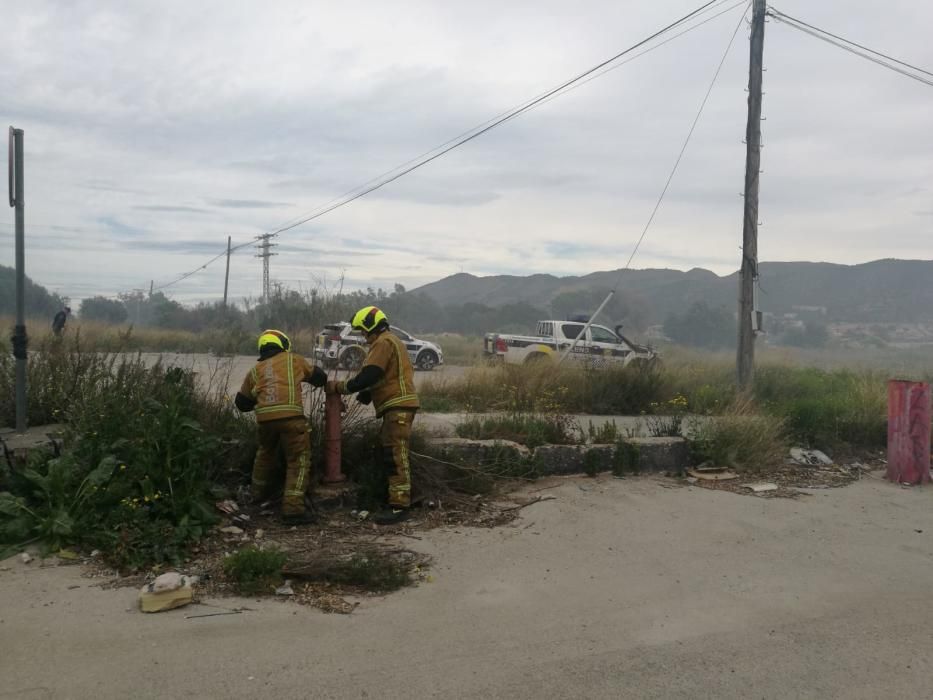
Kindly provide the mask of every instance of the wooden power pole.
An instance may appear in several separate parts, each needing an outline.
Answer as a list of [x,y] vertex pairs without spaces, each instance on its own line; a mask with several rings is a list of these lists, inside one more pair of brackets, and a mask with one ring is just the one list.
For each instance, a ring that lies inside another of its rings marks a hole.
[[17,433],[25,433],[27,426],[27,335],[25,321],[25,214],[24,191],[24,131],[10,126],[9,131],[8,153],[9,205],[14,208],[15,266],[15,306],[16,318],[12,339],[13,353],[15,360],[15,428]]
[[762,92],[763,53],[766,4],[765,0],[754,0],[751,28],[748,109],[746,140],[747,149],[744,198],[743,249],[739,282],[738,315],[737,378],[739,390],[751,389],[754,376],[754,353],[755,335],[759,327],[758,311],[755,301],[755,286],[758,276],[758,254],[757,250],[759,199],[759,179],[761,160],[761,114]]
[[223,309],[226,311],[228,295],[228,287],[230,266],[231,244],[232,237],[228,235],[228,244],[226,260],[226,268],[223,301]]

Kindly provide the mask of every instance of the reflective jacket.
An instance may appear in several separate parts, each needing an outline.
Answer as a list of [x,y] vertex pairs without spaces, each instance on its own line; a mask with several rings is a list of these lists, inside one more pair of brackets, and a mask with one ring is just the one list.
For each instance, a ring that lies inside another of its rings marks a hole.
[[260,361],[250,370],[241,387],[240,394],[255,402],[256,420],[260,422],[304,415],[300,382],[312,382],[312,378],[317,374],[323,375],[322,371],[312,365],[303,357],[287,351],[283,351]]
[[379,367],[383,372],[383,379],[369,389],[373,402],[377,417],[381,417],[387,410],[399,408],[416,409],[420,406],[414,383],[414,372],[404,344],[392,333],[387,331],[380,334],[372,344],[363,365]]

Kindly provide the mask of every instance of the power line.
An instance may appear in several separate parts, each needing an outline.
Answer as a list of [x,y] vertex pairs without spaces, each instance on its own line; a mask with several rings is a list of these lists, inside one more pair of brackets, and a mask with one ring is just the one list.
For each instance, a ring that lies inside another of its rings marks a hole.
[[[726,4],[730,0],[711,0],[646,38],[569,80],[513,108],[395,168],[347,192],[304,217],[291,221],[277,229],[230,248],[231,253],[295,228],[352,202],[400,178],[520,115],[552,100],[638,58],[744,4],[744,0],[700,22],[656,45],[631,57],[626,61],[613,65],[621,58],[674,29]],[[226,249],[198,267],[168,282],[152,289],[160,291],[184,281],[228,254]]]
[[623,272],[629,268],[649,230],[657,214],[686,151],[727,58],[748,11],[746,6],[746,10],[740,18],[730,38],[727,46],[713,76],[669,175],[648,220],[625,265],[618,273],[615,285],[596,310],[589,318],[580,332],[560,358],[561,363],[573,352],[579,341],[585,334],[595,319],[616,293],[621,282]]
[[683,24],[714,5],[722,4],[724,0],[711,0],[679,19],[642,40],[574,77],[488,122],[479,128],[466,132],[466,135],[450,141],[437,152],[417,160],[400,171],[383,178],[372,184],[327,205],[315,213],[272,231],[270,235],[278,235],[317,218],[348,204],[414,171],[520,115],[574,84],[595,73],[673,29]]
[[[716,69],[712,79],[686,137],[654,208],[623,270],[629,268],[658,212],[681,162],[716,83],[740,28],[747,15],[747,8],[736,26],[725,51]],[[614,289],[616,291],[621,280],[621,270]]]
[[[570,80],[514,107],[479,125],[341,195],[304,216],[293,220],[273,231],[232,247],[231,253],[295,228],[356,200],[390,183],[440,157],[460,146],[528,111],[544,104],[636,59],[746,3],[744,0],[631,57],[626,61],[613,65],[617,60],[679,26],[727,4],[730,0],[712,0],[650,36]],[[161,290],[179,283],[190,277],[225,255],[226,251],[201,266],[156,289]]]
[[[461,140],[524,107],[528,107],[525,111],[529,111],[575,89],[576,85],[556,95],[552,94],[553,90],[549,90],[510,108],[446,141],[399,165],[384,172],[313,209],[304,214],[289,220],[280,226],[276,233],[288,230],[309,220],[318,212],[329,207],[402,169],[423,159],[451,144]],[[581,86],[652,51],[724,14],[721,12],[636,55],[581,82]],[[715,0],[694,13],[691,19],[695,19],[730,1],[728,0]],[[739,5],[745,4],[747,0],[743,0],[731,8],[727,12]],[[683,23],[682,19],[672,26]],[[667,31],[667,28],[656,36]]]
[[[643,51],[638,53],[626,60],[613,65],[551,97],[538,104],[534,108],[539,107],[567,94],[578,88],[643,56],[712,21],[730,12],[739,7],[748,5],[748,0],[740,0],[740,1],[696,24]],[[725,0],[720,4],[724,4],[729,0]]]
[[775,8],[771,7],[768,13],[771,16],[780,21],[789,20],[797,24],[851,45],[880,57],[929,76],[933,78],[933,72],[918,67],[863,45],[814,26],[796,18],[790,16],[780,11]]
[[[778,21],[783,23],[792,28],[881,66],[929,86],[933,86],[933,73],[872,49],[791,17],[771,7],[768,14]],[[924,75],[931,76],[927,79]]]

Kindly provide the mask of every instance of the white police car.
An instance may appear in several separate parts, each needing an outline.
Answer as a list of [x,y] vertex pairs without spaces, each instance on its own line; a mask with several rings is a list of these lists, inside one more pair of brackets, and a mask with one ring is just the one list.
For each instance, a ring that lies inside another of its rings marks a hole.
[[[360,368],[367,353],[366,343],[361,332],[352,328],[349,323],[341,322],[325,325],[317,337],[314,349],[314,358],[326,368],[339,367],[343,369],[354,371]],[[429,371],[436,366],[443,364],[443,351],[437,344],[416,338],[405,331],[394,326],[390,326],[390,331],[398,337],[404,344],[415,369]]]

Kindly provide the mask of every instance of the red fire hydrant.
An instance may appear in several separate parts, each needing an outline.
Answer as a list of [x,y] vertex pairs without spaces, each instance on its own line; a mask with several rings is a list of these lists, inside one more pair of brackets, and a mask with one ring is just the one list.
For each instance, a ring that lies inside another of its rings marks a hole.
[[324,438],[324,468],[323,483],[339,483],[345,481],[346,477],[341,471],[341,417],[344,407],[341,394],[326,394],[325,405]]
[[888,456],[887,479],[897,483],[916,485],[930,483],[931,421],[931,388],[929,383],[891,380],[888,385]]

